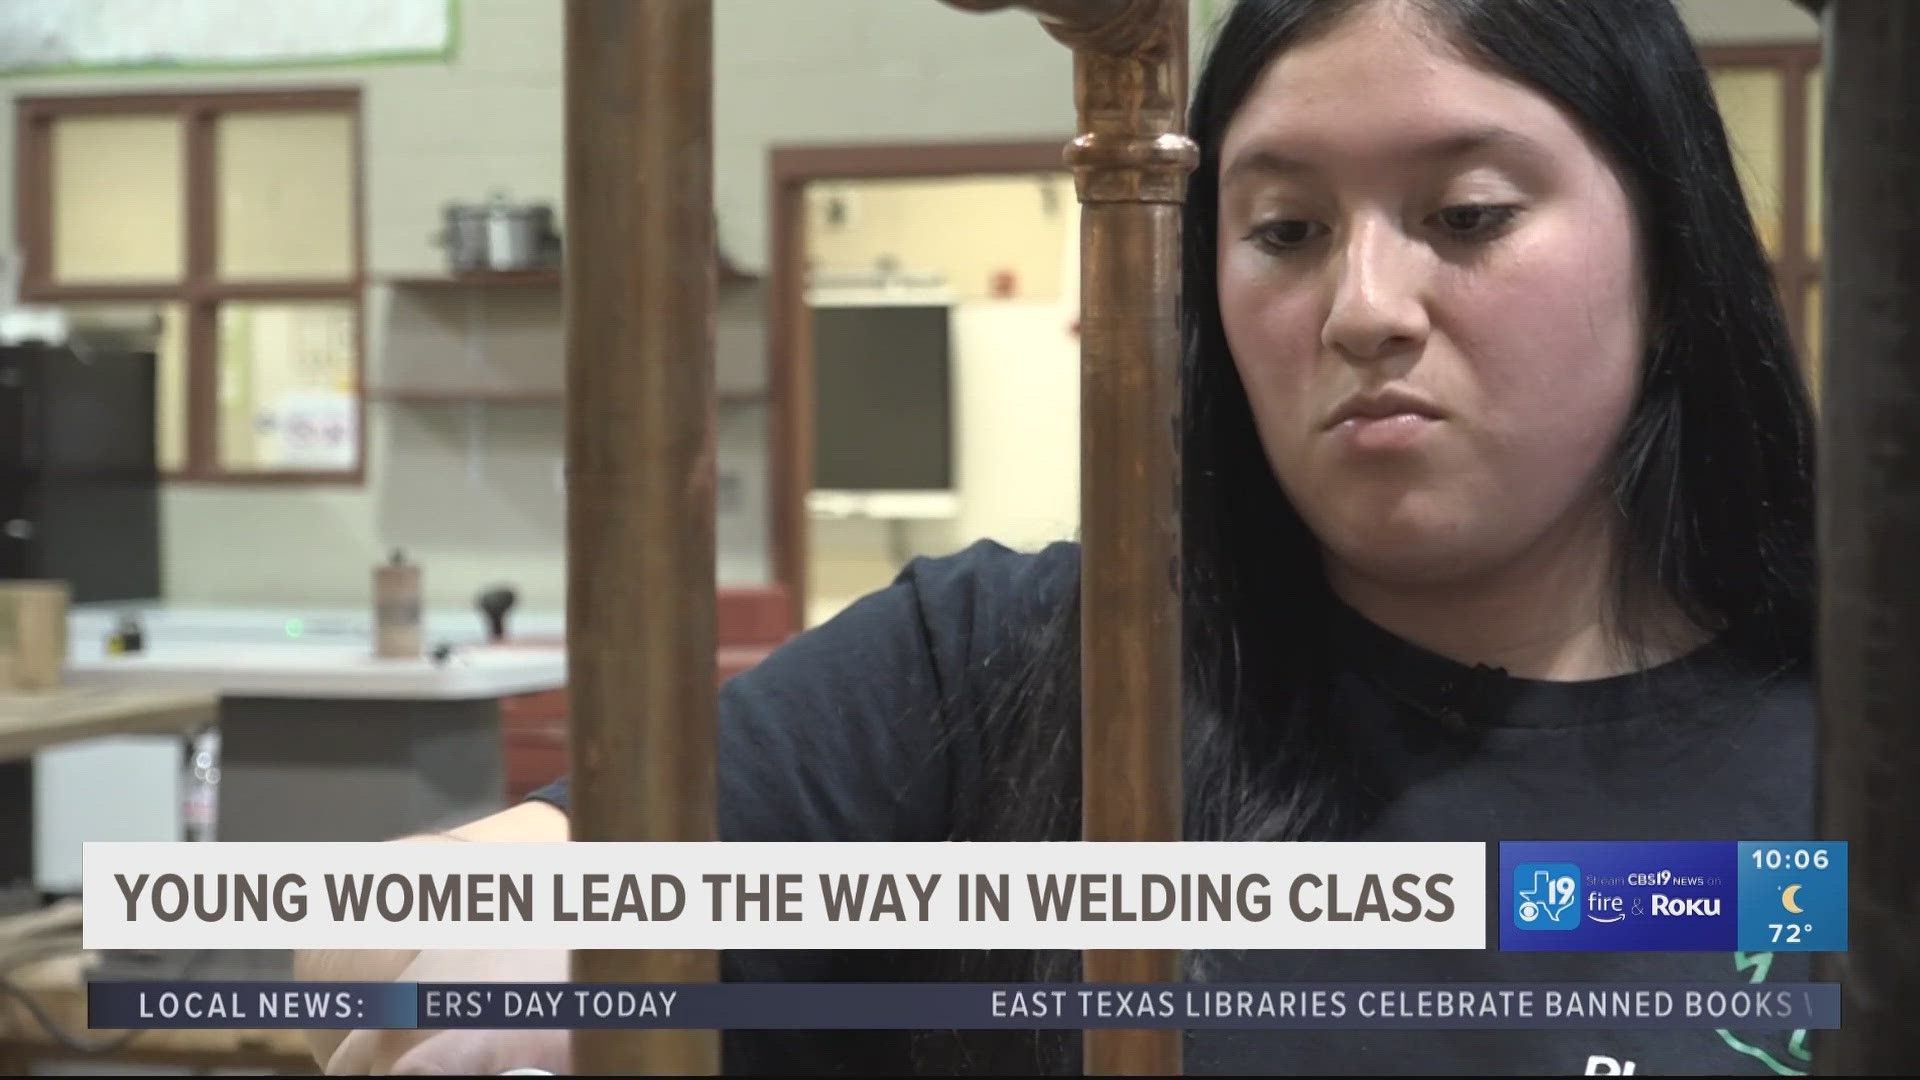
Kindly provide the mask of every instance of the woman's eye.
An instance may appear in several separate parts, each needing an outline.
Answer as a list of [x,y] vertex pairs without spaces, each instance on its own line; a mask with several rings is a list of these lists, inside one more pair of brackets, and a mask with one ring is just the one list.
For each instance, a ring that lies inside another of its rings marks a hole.
[[1264,248],[1273,252],[1286,252],[1297,248],[1317,238],[1326,231],[1324,226],[1312,221],[1293,219],[1266,222],[1255,227],[1248,237]]
[[1473,239],[1482,238],[1497,232],[1509,223],[1517,212],[1517,207],[1468,204],[1445,208],[1436,215],[1436,219],[1441,228],[1455,239]]

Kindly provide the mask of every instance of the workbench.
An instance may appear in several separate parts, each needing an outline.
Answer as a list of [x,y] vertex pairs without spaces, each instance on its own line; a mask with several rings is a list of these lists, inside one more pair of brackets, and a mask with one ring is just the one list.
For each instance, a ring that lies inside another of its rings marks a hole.
[[82,1054],[62,1045],[13,996],[0,994],[0,1075],[24,1075],[32,1061],[96,1061],[202,1069],[265,1069],[280,1073],[315,1074],[319,1071],[300,1032],[284,1030],[231,1031],[225,1030],[149,1030],[129,1036],[112,1031],[88,1031],[84,955],[73,955],[29,965],[10,974],[12,981],[32,996],[70,1035],[94,1044],[109,1043],[113,1048],[100,1054]]
[[75,649],[64,674],[69,685],[131,689],[191,689],[217,695],[221,748],[217,840],[239,842],[381,841],[415,831],[443,830],[495,812],[505,805],[500,704],[503,698],[565,687],[568,665],[564,649],[459,649],[446,658],[377,659],[364,642],[169,642],[158,639],[139,655],[104,655]]
[[66,688],[47,691],[0,691],[0,892],[32,882],[35,862],[33,758],[36,751],[103,737],[135,735],[177,735],[183,739],[218,722],[218,699],[210,693],[179,689]]
[[[0,1075],[20,1075],[35,1060],[74,1059],[191,1067],[260,1068],[303,1073],[317,1072],[297,1031],[149,1031],[122,1042],[113,1032],[88,1032],[85,977],[90,958],[77,950],[77,933],[68,936],[73,949],[0,970],[9,983],[28,993],[69,1035],[93,1044],[113,1040],[113,1050],[99,1055],[84,1055],[62,1045],[13,994],[0,993]],[[65,688],[42,692],[0,692],[0,769],[31,769],[31,755],[45,748],[99,737],[139,734],[177,734],[183,737],[216,723],[219,699],[212,693],[178,689]],[[31,925],[50,921],[43,913],[0,920],[0,954],[16,951]],[[0,823],[0,847],[30,847],[33,830]],[[32,851],[0,853],[0,866],[14,862],[30,867]]]
[[114,735],[179,733],[183,736],[216,723],[219,699],[209,692],[175,689],[65,688],[39,692],[0,692],[0,762],[23,760],[42,748],[91,738]]

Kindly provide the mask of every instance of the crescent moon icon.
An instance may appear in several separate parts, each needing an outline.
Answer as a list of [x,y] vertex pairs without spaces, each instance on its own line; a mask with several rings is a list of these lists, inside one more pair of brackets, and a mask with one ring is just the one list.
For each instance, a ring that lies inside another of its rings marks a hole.
[[1784,907],[1790,912],[1798,914],[1804,910],[1796,903],[1796,894],[1801,888],[1800,883],[1787,886],[1783,891],[1781,899]]

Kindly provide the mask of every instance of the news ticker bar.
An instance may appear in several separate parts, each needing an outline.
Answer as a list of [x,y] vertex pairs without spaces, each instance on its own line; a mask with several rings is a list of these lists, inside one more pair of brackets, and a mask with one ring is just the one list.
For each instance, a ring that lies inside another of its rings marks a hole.
[[1822,1030],[1840,1027],[1841,1002],[1838,984],[1616,983],[1228,984],[923,984],[917,983],[739,984],[93,982],[87,987],[90,1029],[461,1029],[923,1030],[1060,1029],[1295,1030],[1501,1030],[1656,1029]]

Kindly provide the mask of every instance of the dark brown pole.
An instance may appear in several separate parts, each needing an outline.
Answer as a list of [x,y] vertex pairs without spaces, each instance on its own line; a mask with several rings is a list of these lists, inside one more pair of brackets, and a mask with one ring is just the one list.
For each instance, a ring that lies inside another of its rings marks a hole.
[[1920,663],[1920,389],[1920,217],[1913,202],[1920,189],[1920,4],[1879,0],[1828,0],[1823,10],[1827,48],[1826,243],[1820,537],[1823,562],[1820,684],[1823,835],[1850,844],[1850,951],[1823,957],[1824,976],[1842,982],[1842,1030],[1816,1036],[1816,1070],[1827,1075],[1907,1072],[1920,1060],[1920,859]]
[[[1082,132],[1069,152],[1082,202],[1082,609],[1084,838],[1090,841],[1177,841],[1182,836],[1180,558],[1177,431],[1180,415],[1177,297],[1180,260],[1180,207],[1197,152],[1183,134],[1186,91],[1186,0],[1154,4],[1143,40],[1126,51],[1082,43],[1075,48],[1076,89]],[[1170,1075],[1182,1071],[1181,1031],[1088,1030],[1083,1071],[1092,1075]],[[1177,951],[1089,951],[1082,976],[1092,983],[1175,982],[1181,978]]]
[[[1176,841],[1182,837],[1180,558],[1177,430],[1180,416],[1177,300],[1180,260],[1180,207],[1198,151],[1184,133],[1187,83],[1187,0],[1025,0],[1055,37],[1072,47],[1080,134],[1067,150],[1082,205],[1082,497],[1083,837],[1090,841]],[[1183,1070],[1180,1031],[1086,1031],[1084,1072],[1095,1075],[1169,1075]],[[1176,982],[1181,978],[1177,951],[1115,950],[1086,953],[1083,978],[1094,983]],[[1006,6],[992,0],[956,0],[959,6],[981,11]]]
[[[716,293],[711,185],[712,0],[568,0],[565,37],[568,528],[568,624],[573,839],[580,841],[710,841],[716,839],[716,688],[713,323]],[[583,1074],[716,1074],[719,1042],[714,1032],[585,1030],[574,1033],[574,1069]],[[575,952],[572,977],[581,982],[703,982],[717,979],[717,955],[690,951]]]

